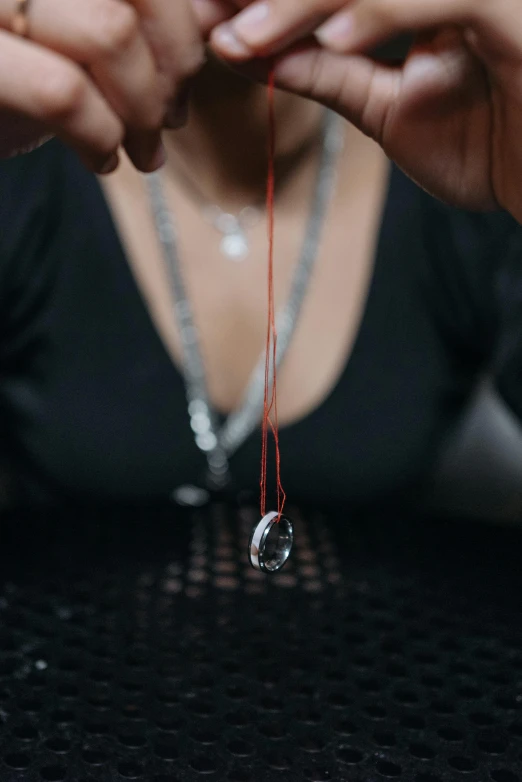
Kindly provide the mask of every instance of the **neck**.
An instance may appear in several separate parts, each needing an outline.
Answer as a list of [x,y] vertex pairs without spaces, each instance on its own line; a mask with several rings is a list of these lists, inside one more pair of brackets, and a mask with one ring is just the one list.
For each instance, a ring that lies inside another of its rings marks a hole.
[[[165,141],[171,162],[170,172],[174,178],[178,169],[195,181],[208,200],[231,207],[257,202],[262,198],[266,185],[266,157],[268,120],[266,87],[245,80],[220,65],[211,62],[198,77],[193,87],[189,122],[182,130],[170,133]],[[290,172],[318,143],[322,108],[295,96],[277,92],[275,102],[277,132],[276,169],[280,182],[284,181],[286,172]]]

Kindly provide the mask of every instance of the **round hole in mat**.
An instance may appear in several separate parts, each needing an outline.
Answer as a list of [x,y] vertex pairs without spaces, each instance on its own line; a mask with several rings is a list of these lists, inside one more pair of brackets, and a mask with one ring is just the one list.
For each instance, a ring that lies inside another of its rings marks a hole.
[[109,708],[111,704],[111,698],[108,692],[97,692],[89,695],[87,701],[92,707],[98,710],[103,710]]
[[449,759],[448,762],[451,767],[456,770],[462,773],[470,773],[476,771],[477,765],[473,759],[467,757],[461,756],[457,756]]
[[51,713],[51,718],[56,722],[60,724],[74,723],[76,718],[74,711],[63,709],[58,709]]
[[253,717],[246,712],[237,710],[239,711],[229,712],[226,716],[226,720],[229,725],[240,728],[245,727],[253,723]]
[[407,667],[401,663],[390,662],[387,667],[387,674],[392,677],[397,678],[405,678],[408,673]]
[[144,710],[138,707],[133,704],[125,704],[121,710],[121,714],[124,719],[128,722],[132,724],[132,730],[134,730],[137,723],[141,723],[144,728],[147,723]]
[[0,661],[0,677],[7,676],[11,676],[17,668],[17,662],[16,658],[6,658]]
[[428,651],[423,651],[415,654],[414,659],[419,663],[423,665],[435,665],[439,664],[439,657],[432,652]]
[[58,664],[58,668],[66,673],[71,672],[77,672],[82,669],[83,666],[81,661],[76,658],[63,658]]
[[509,711],[513,711],[517,710],[518,706],[516,699],[512,696],[508,695],[504,695],[498,697],[495,702],[498,707],[505,710]]
[[372,719],[378,720],[385,719],[387,715],[387,710],[383,707],[379,705],[373,704],[372,705],[368,705],[365,709],[366,714]]
[[348,696],[340,691],[336,693],[332,693],[328,696],[327,701],[329,705],[336,709],[343,709],[347,708],[350,704],[350,700]]
[[326,768],[316,767],[311,768],[305,768],[304,773],[305,778],[310,782],[333,782],[335,776],[330,769]]
[[276,740],[284,738],[287,734],[288,730],[287,726],[281,722],[268,722],[258,726],[259,732],[267,738]]
[[[30,713],[37,713],[42,707],[42,701],[35,698],[28,698],[21,701],[20,705],[20,709],[25,712]],[[73,717],[74,720],[74,714]]]
[[495,672],[486,676],[487,680],[493,684],[498,685],[504,686],[509,686],[510,680],[509,676],[502,672]]
[[208,728],[195,727],[190,734],[193,740],[204,745],[209,745],[217,742],[220,738],[219,732]]
[[77,697],[79,693],[78,687],[72,684],[64,682],[65,683],[60,683],[57,687],[57,694],[61,697],[65,698],[72,699]]
[[66,779],[67,773],[67,769],[64,767],[55,765],[51,766],[47,766],[40,769],[40,776],[42,780],[45,780],[45,782],[60,782]]
[[254,778],[251,773],[245,770],[241,769],[233,769],[228,773],[227,779],[231,782],[255,782]]
[[246,741],[239,739],[234,739],[228,743],[227,747],[231,754],[238,757],[247,757],[253,754],[254,750],[254,747]]
[[354,667],[366,669],[367,668],[372,668],[376,661],[372,658],[364,655],[358,655],[353,658],[353,663]]
[[14,737],[23,741],[32,741],[38,738],[39,733],[36,727],[30,724],[21,724],[12,729],[12,734]]
[[357,725],[350,720],[344,717],[341,717],[333,723],[333,727],[336,732],[342,735],[352,735],[356,733],[359,729]]
[[455,706],[453,704],[446,701],[433,701],[430,707],[432,711],[436,713],[444,716],[454,714],[455,710]]
[[58,754],[62,754],[67,753],[70,749],[71,743],[69,739],[62,737],[51,737],[46,741],[45,746],[50,750]]
[[139,763],[126,761],[121,761],[117,768],[119,773],[123,778],[128,779],[138,779],[142,777],[144,772],[143,766]]
[[492,782],[520,782],[520,777],[512,771],[504,769],[498,769],[491,771],[490,775]]
[[226,688],[226,693],[229,698],[236,700],[241,700],[247,697],[247,690],[243,687],[239,685],[232,685]]
[[146,736],[140,733],[119,733],[117,737],[120,744],[131,749],[137,749],[143,747],[147,742]]
[[313,754],[321,752],[325,749],[326,745],[324,738],[315,734],[316,733],[310,733],[309,735],[301,737],[298,743],[300,748],[306,752]]
[[522,723],[515,722],[508,726],[508,732],[512,735],[518,737],[522,737]]
[[460,687],[457,691],[458,695],[468,700],[477,700],[481,698],[483,694],[478,688],[468,685]]
[[307,708],[301,708],[297,710],[295,717],[301,722],[311,725],[317,725],[321,723],[323,718],[320,712],[313,709]]
[[461,731],[451,726],[444,726],[437,731],[440,738],[446,741],[451,742],[461,742],[464,738],[464,733]]
[[167,715],[163,716],[159,716],[153,721],[159,730],[166,732],[179,732],[183,725],[183,720],[179,716],[173,715]]
[[495,738],[485,738],[478,741],[478,748],[483,752],[487,754],[494,755],[500,755],[505,752],[507,747],[506,743],[499,739]]
[[[363,692],[372,693],[376,693],[381,691],[384,687],[384,683],[382,680],[375,678],[366,678],[358,681],[358,686]],[[343,695],[344,702],[341,706],[348,706],[349,700]]]
[[493,715],[482,712],[476,712],[469,715],[469,720],[475,725],[479,727],[488,727],[494,725],[496,721]]
[[286,771],[291,768],[292,762],[288,756],[282,753],[273,752],[269,752],[266,756],[266,761],[268,766],[272,769],[278,771]]
[[384,760],[379,760],[376,764],[376,769],[379,774],[384,777],[389,778],[396,778],[402,775],[402,768],[398,765],[392,762]]
[[209,755],[198,755],[190,759],[190,765],[193,770],[200,774],[213,774],[217,772],[217,765],[214,759]]
[[87,764],[95,766],[99,766],[105,764],[108,760],[108,756],[104,753],[98,750],[92,749],[85,749],[82,754],[83,759]]
[[408,729],[413,730],[424,730],[426,726],[426,722],[424,718],[417,714],[411,713],[413,714],[405,714],[400,718],[400,722],[402,726]]
[[427,744],[423,743],[415,743],[410,745],[409,750],[410,754],[414,757],[421,760],[429,760],[433,759],[437,755],[436,751],[432,747]]
[[346,681],[347,676],[344,671],[336,670],[329,670],[325,672],[325,679],[332,682],[339,683]]
[[373,734],[373,738],[375,743],[380,747],[387,748],[392,747],[396,745],[397,741],[396,737],[394,733],[390,731],[378,731]]
[[174,761],[178,759],[179,755],[179,751],[177,745],[164,743],[156,743],[154,746],[154,754],[158,757],[163,760],[170,761]]
[[45,686],[47,680],[45,675],[39,672],[33,671],[26,677],[26,683],[33,689],[37,689]]
[[347,746],[342,746],[337,749],[336,755],[339,761],[345,764],[350,765],[355,765],[361,762],[364,758],[363,753],[359,750],[355,748]]
[[111,727],[107,723],[97,722],[86,722],[84,725],[85,732],[91,735],[101,736],[109,734],[111,731]]
[[421,683],[425,686],[431,689],[443,689],[445,683],[443,679],[437,676],[431,675],[426,675],[421,677]]
[[412,691],[406,690],[400,690],[394,693],[395,700],[401,704],[407,705],[414,704],[418,703],[418,697],[416,693]]
[[238,674],[241,670],[241,666],[237,661],[233,660],[227,660],[222,663],[222,667],[225,672],[229,674]]
[[141,683],[127,680],[120,683],[120,688],[126,692],[131,693],[138,693],[143,691],[144,687],[145,686]]
[[31,758],[27,753],[19,752],[8,753],[8,754],[4,756],[4,761],[6,765],[15,770],[24,770],[28,768],[31,763]]

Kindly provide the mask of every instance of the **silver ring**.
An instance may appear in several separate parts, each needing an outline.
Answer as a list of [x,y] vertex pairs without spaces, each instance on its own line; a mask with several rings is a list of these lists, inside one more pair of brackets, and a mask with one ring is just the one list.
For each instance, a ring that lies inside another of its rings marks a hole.
[[249,559],[253,568],[267,573],[273,573],[279,571],[284,565],[288,559],[293,545],[293,525],[289,518],[285,516],[279,517],[278,511],[272,511],[265,515],[253,529],[249,543]]

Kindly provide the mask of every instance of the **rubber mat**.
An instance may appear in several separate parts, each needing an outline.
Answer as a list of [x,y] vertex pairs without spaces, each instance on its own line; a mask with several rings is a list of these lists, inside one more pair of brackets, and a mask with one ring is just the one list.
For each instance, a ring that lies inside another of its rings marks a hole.
[[440,782],[447,781],[522,782],[522,533],[511,530],[410,518],[364,518],[340,512],[329,515],[293,512],[297,538],[291,562],[276,577],[256,573],[246,561],[246,543],[256,512],[217,505],[205,511],[180,513],[171,508],[129,512],[75,512],[7,517],[0,526],[0,781],[5,782],[102,782],[132,780],[159,782],[290,782],[301,780],[312,782]]

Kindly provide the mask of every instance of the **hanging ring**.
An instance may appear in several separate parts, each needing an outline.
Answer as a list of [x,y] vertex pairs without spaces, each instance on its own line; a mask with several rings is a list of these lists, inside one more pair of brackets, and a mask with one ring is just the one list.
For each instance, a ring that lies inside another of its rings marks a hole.
[[29,25],[28,12],[30,0],[15,0],[15,7],[11,23],[12,32],[22,37],[27,38]]
[[293,525],[289,518],[285,516],[279,517],[278,511],[272,511],[264,516],[253,529],[249,543],[249,557],[251,565],[254,569],[268,573],[274,573],[280,570],[288,560],[293,544]]

